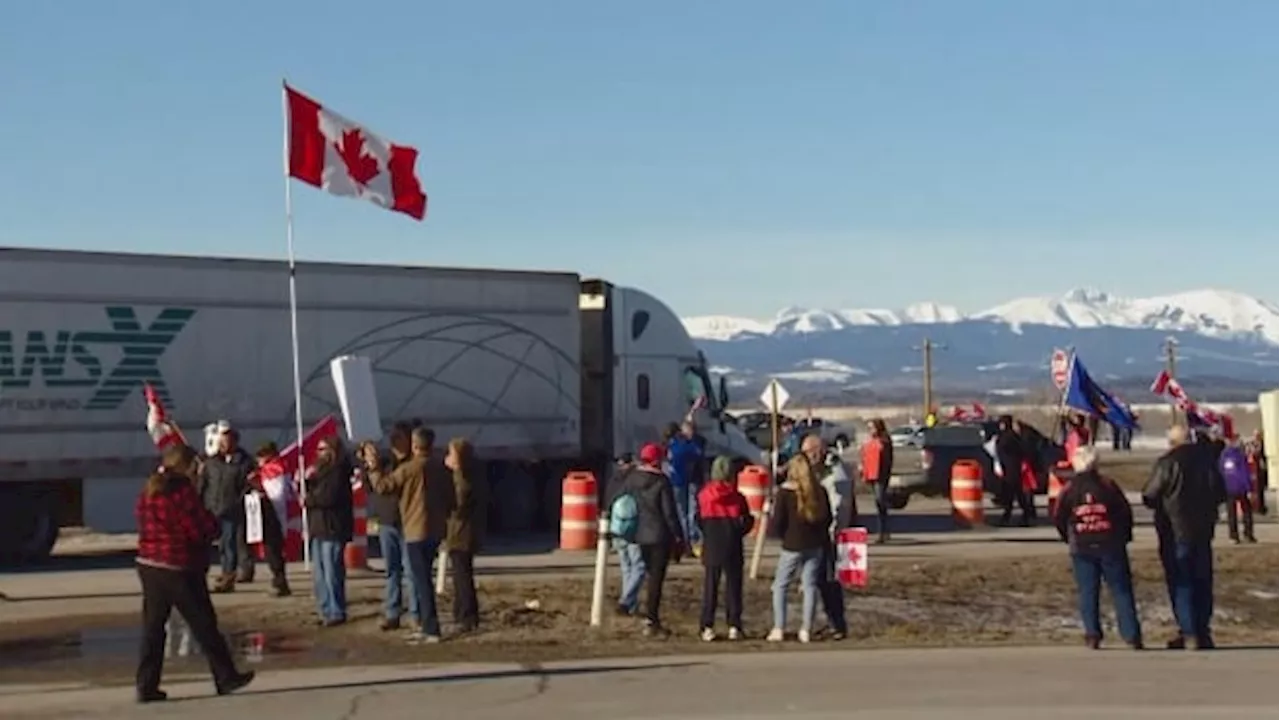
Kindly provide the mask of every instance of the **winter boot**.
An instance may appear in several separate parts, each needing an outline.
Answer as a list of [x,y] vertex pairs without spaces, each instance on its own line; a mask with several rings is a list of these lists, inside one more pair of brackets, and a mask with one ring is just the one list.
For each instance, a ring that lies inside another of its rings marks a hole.
[[278,575],[273,578],[271,588],[271,596],[281,598],[291,596],[291,591],[287,579],[284,575]]

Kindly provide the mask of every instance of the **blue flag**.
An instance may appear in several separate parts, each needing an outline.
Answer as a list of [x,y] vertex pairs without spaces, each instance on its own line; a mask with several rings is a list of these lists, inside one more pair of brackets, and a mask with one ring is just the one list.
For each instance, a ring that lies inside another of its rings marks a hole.
[[1064,403],[1067,406],[1093,416],[1098,416],[1107,422],[1118,428],[1137,429],[1137,421],[1131,412],[1093,380],[1078,357],[1073,354]]

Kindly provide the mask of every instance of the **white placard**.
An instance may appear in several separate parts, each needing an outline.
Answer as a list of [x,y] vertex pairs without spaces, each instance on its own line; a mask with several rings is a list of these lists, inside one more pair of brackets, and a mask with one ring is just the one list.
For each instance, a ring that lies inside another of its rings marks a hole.
[[255,491],[244,496],[244,501],[246,520],[246,544],[257,544],[263,542],[264,537],[262,511],[262,503],[259,495]]
[[371,361],[365,356],[343,356],[332,359],[330,368],[349,440],[356,442],[368,440],[377,441],[382,438],[382,430],[375,389]]
[[[1262,450],[1266,452],[1268,465],[1272,461],[1272,457],[1280,460],[1280,389],[1268,389],[1268,391],[1258,393],[1258,409],[1262,416]],[[1272,487],[1276,484],[1275,480],[1271,480]]]

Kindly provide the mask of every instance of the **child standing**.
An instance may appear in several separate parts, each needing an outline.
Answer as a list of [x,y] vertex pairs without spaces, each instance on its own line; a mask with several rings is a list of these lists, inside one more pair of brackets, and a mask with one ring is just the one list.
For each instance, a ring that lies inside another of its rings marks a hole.
[[712,464],[710,481],[697,494],[698,514],[703,540],[702,560],[705,568],[701,618],[702,639],[709,642],[716,639],[714,623],[721,577],[725,578],[725,602],[730,641],[742,638],[743,580],[744,551],[743,538],[752,528],[754,523],[746,499],[736,488],[732,474],[732,459],[720,455]]

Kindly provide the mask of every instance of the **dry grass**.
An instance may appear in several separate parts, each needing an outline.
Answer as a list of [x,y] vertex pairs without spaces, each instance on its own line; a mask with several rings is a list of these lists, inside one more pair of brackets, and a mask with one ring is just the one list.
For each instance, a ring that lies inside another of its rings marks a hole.
[[[220,613],[224,627],[239,632],[262,631],[268,640],[266,667],[423,662],[492,661],[535,663],[569,658],[641,656],[695,652],[755,652],[797,647],[792,643],[770,646],[759,640],[771,624],[769,582],[748,582],[745,618],[751,641],[705,644],[697,640],[701,577],[670,578],[664,595],[663,616],[673,635],[665,640],[641,639],[638,620],[609,616],[601,629],[588,628],[590,581],[581,578],[522,583],[489,578],[482,582],[483,630],[475,635],[451,639],[437,646],[407,647],[398,633],[379,633],[380,594],[374,589],[358,590],[350,600],[350,622],[344,627],[321,631],[311,625],[312,608],[309,599],[297,598],[251,607],[227,608]],[[1046,645],[1080,642],[1073,585],[1066,554],[1054,559],[935,561],[886,561],[873,568],[872,586],[846,595],[852,637],[844,643],[815,643],[812,648],[943,646],[986,644]],[[1216,631],[1220,643],[1274,645],[1277,640],[1277,554],[1274,546],[1223,547],[1217,552]],[[0,681],[73,676],[110,683],[126,680],[132,666],[132,645],[123,657],[73,660],[50,665],[18,661],[0,663]],[[1160,565],[1152,551],[1134,553],[1133,562],[1145,635],[1156,643],[1173,631]],[[11,627],[0,644],[0,658],[17,647]],[[95,626],[136,622],[131,618],[91,618]],[[201,669],[189,659],[175,664],[174,672]],[[798,591],[791,591],[793,630],[798,612]]]

